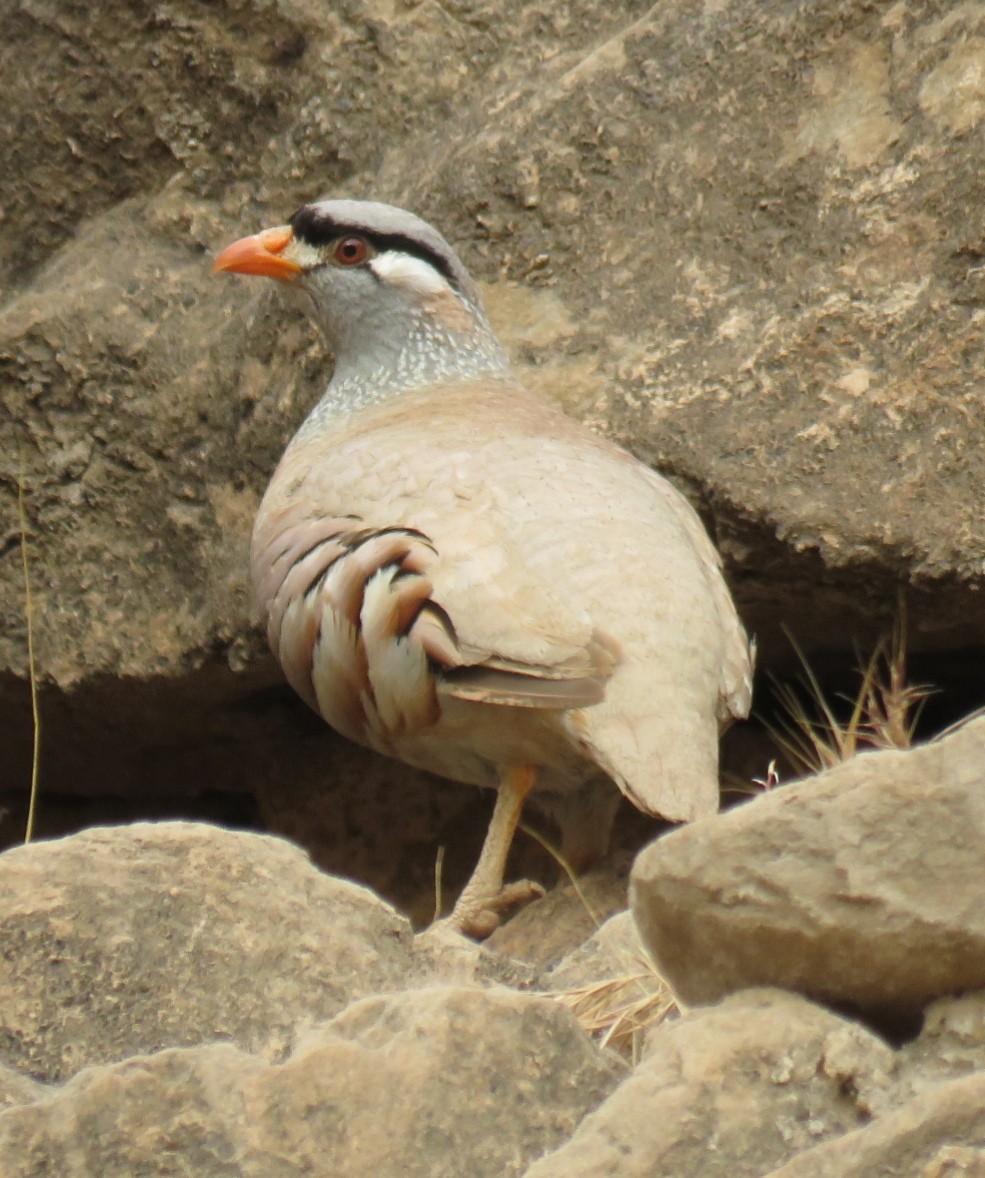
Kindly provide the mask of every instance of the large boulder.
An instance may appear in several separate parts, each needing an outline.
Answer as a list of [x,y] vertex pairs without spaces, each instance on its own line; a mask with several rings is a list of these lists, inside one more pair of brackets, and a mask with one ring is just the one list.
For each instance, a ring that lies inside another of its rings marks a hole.
[[630,1076],[596,1111],[586,1118],[566,1145],[528,1170],[526,1178],[678,1178],[688,1174],[704,1178],[756,1178],[799,1151],[854,1130],[872,1115],[893,1065],[892,1052],[875,1037],[796,996],[767,990],[737,994],[712,1010],[694,1011],[676,1022],[661,1026],[650,1036],[645,1057]]
[[[365,889],[319,874],[299,852],[279,840],[179,822],[105,830],[7,852],[0,859],[4,1033],[0,1045],[0,1173],[16,1178],[46,1175],[151,1177],[164,1166],[196,1175],[286,1176],[491,1175],[759,1175],[783,1165],[802,1166],[790,1173],[836,1173],[855,1158],[893,1160],[895,1173],[906,1173],[907,1148],[945,1173],[972,1173],[981,1144],[975,1101],[985,1061],[985,991],[933,1003],[919,1037],[895,1051],[862,1026],[788,992],[754,989],[674,1017],[657,975],[644,964],[628,912],[617,915],[546,972],[505,957],[439,926],[412,938],[407,923]],[[538,962],[546,925],[532,921],[512,949]],[[541,913],[565,925],[577,896]]]
[[0,1113],[0,1171],[12,1178],[40,1174],[149,1178],[166,1165],[200,1177],[270,1178],[275,1174],[290,1178],[461,1178],[500,1178],[522,1174],[533,1159],[564,1141],[581,1118],[604,1097],[621,1074],[622,1067],[596,1050],[565,1009],[547,999],[507,992],[436,988],[358,1001],[340,1017],[311,1029],[286,1059],[273,1064],[226,1043],[166,1052],[88,1068],[42,1099]]
[[985,1074],[980,1073],[934,1087],[871,1125],[803,1153],[764,1178],[869,1178],[872,1174],[899,1175],[918,1175],[922,1178],[981,1178],[985,1171]]
[[411,985],[421,975],[409,923],[363,887],[318,873],[301,851],[279,839],[187,823],[166,823],[87,831],[67,839],[11,850],[0,856],[0,938],[7,949],[0,956],[0,1005],[4,1011],[0,1057],[23,1073],[45,1080],[61,1080],[92,1064],[118,1061],[133,1055],[217,1040],[274,1060],[284,1054],[302,1026],[331,1018],[359,997]]
[[978,718],[944,739],[912,750],[863,753],[821,775],[763,795],[745,806],[675,831],[651,844],[635,861],[632,879],[632,908],[645,944],[671,987],[688,1003],[709,1003],[746,986],[775,984],[842,1008],[863,1012],[880,1023],[906,1024],[935,998],[985,986],[985,877],[980,867],[985,835],[985,719]]

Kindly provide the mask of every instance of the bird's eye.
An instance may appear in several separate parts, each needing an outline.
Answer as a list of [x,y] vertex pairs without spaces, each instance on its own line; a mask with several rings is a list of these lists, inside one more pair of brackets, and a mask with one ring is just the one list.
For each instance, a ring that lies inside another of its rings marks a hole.
[[369,255],[369,247],[367,242],[364,238],[356,236],[342,238],[336,245],[333,252],[334,260],[342,265],[351,266],[360,265]]

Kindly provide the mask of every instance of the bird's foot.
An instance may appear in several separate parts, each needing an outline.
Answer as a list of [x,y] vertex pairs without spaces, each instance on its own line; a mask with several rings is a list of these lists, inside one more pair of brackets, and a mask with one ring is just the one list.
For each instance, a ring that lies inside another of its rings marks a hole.
[[501,917],[504,912],[527,903],[544,895],[545,889],[539,884],[526,879],[503,885],[497,894],[483,897],[470,897],[465,891],[456,904],[451,914],[440,923],[452,929],[477,940],[484,940],[494,932],[501,922]]

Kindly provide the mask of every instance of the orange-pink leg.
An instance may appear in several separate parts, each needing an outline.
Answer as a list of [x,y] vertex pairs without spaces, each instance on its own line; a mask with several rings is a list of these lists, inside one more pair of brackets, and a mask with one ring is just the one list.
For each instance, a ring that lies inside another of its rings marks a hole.
[[477,938],[488,936],[499,925],[499,913],[512,906],[532,899],[544,891],[537,884],[523,881],[504,886],[503,881],[508,853],[527,796],[535,784],[537,768],[528,764],[504,769],[498,791],[495,805],[479,859],[448,920],[451,927]]

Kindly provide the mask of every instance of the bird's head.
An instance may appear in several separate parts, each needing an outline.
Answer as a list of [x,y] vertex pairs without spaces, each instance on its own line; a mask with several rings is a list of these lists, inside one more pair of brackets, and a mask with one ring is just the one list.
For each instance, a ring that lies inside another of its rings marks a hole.
[[488,355],[491,368],[501,367],[505,361],[488,325],[477,288],[457,255],[440,233],[413,214],[386,204],[347,200],[326,200],[301,206],[287,224],[235,241],[216,257],[213,270],[269,277],[294,285],[308,295],[337,359],[337,376],[361,372],[370,373],[397,363],[410,366],[431,360],[444,368],[449,358]]

